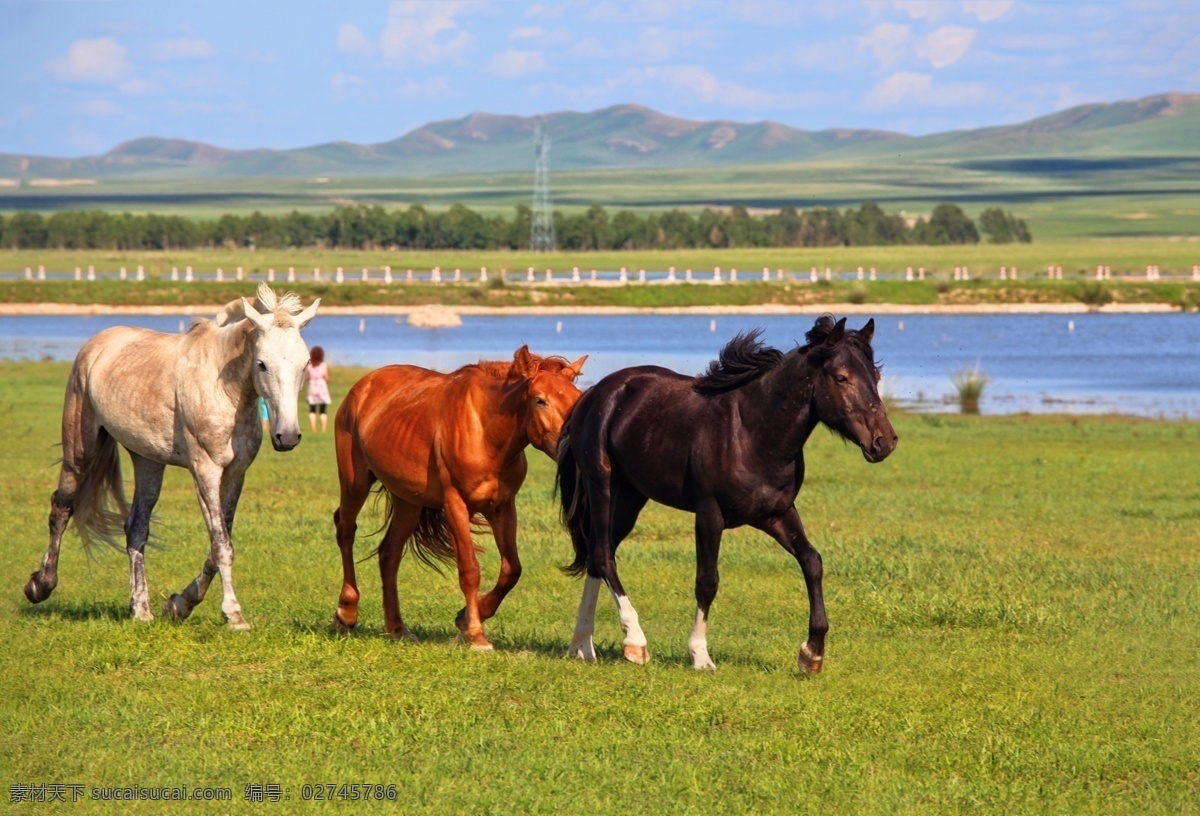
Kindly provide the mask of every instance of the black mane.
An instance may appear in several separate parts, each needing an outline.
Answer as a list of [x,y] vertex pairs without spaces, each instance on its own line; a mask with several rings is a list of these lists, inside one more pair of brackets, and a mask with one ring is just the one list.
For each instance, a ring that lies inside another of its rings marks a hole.
[[696,391],[703,394],[720,393],[743,385],[752,381],[778,365],[784,357],[782,352],[760,341],[761,329],[755,329],[748,332],[740,333],[722,348],[717,359],[711,363],[704,374],[696,378],[694,386]]
[[[825,345],[826,341],[836,325],[835,319],[829,314],[824,314],[817,319],[813,327],[805,335],[806,345],[799,349],[801,354],[805,354],[816,362],[833,354],[834,348]],[[858,330],[846,328],[844,334],[844,342],[848,342],[862,353],[872,368],[878,371],[880,367],[874,357],[874,349],[862,336]]]

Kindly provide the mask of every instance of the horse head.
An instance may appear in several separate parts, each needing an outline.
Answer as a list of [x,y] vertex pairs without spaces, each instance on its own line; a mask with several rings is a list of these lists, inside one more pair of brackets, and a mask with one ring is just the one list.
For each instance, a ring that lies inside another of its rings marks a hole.
[[543,358],[530,352],[527,346],[523,346],[515,352],[509,378],[526,381],[526,431],[531,444],[549,456],[555,458],[562,427],[569,412],[582,393],[573,383],[581,372],[587,354],[570,364],[563,358]]
[[301,438],[297,413],[297,403],[309,357],[309,351],[299,332],[315,315],[320,303],[319,297],[306,309],[293,313],[300,305],[298,298],[290,294],[278,299],[270,288],[263,284],[259,288],[256,302],[266,313],[261,313],[243,297],[241,301],[242,311],[252,327],[248,335],[251,352],[251,376],[256,391],[266,402],[269,410],[271,442],[276,451],[287,451],[297,447]]
[[860,447],[868,462],[881,462],[895,449],[898,438],[886,414],[886,409],[878,393],[879,370],[875,363],[871,345],[874,329],[873,318],[860,330],[845,329],[845,317],[835,323],[830,316],[822,316],[807,335],[809,346],[807,361],[814,369],[814,403],[817,417],[821,422]]

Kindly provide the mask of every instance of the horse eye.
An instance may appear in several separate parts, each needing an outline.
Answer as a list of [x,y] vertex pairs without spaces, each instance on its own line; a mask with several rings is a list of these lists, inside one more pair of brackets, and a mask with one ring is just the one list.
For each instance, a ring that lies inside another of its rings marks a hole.
[[258,360],[257,363],[258,370],[262,372],[266,372],[267,368],[266,364],[261,360]]
[[848,378],[844,375],[840,374],[835,374],[835,381],[839,384],[844,384],[848,382]]
[[545,407],[549,405],[548,401],[542,397],[538,397],[535,404],[539,407]]

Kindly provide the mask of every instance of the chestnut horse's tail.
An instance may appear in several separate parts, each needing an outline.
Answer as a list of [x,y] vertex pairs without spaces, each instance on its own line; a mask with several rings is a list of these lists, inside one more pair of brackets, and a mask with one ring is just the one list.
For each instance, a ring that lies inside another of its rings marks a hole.
[[570,446],[569,423],[563,427],[559,443],[557,459],[557,488],[560,495],[562,522],[569,530],[575,553],[574,561],[561,569],[568,575],[579,576],[585,573],[590,545],[588,539],[590,514],[585,487],[582,482],[582,475]]
[[[440,562],[454,564],[458,561],[445,510],[430,508],[422,508],[416,528],[410,538],[401,544],[402,553],[411,548],[418,560],[441,573]],[[395,497],[381,485],[376,488],[386,505],[384,519],[381,529],[385,529],[390,525],[395,509]],[[377,547],[367,558],[379,552]],[[477,520],[472,521],[479,527]]]

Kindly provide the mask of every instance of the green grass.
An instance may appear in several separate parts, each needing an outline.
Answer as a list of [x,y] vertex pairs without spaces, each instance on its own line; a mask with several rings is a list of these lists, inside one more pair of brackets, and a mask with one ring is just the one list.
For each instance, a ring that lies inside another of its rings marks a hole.
[[[250,284],[231,281],[238,266],[259,277],[273,267],[282,286],[288,266],[296,267],[298,282],[289,287],[305,295],[320,295],[328,305],[413,305],[436,302],[458,305],[515,306],[709,306],[769,304],[800,305],[849,302],[915,304],[1094,302],[1094,269],[1102,263],[1120,278],[1103,286],[1115,302],[1166,303],[1189,309],[1200,305],[1200,285],[1191,280],[1191,269],[1200,259],[1200,244],[1151,239],[1134,241],[1078,241],[1038,244],[949,247],[865,247],[814,249],[744,249],[535,254],[508,252],[416,252],[241,250],[158,252],[0,251],[0,270],[17,272],[22,278],[0,281],[0,302],[46,302],[173,306],[218,304],[245,294]],[[713,266],[738,269],[743,279],[736,285],[589,287],[526,285],[524,271],[532,264],[541,276],[547,267],[564,277],[577,265],[585,279],[592,268],[611,271],[625,265],[636,282],[636,269],[659,270],[675,265],[679,277],[690,267],[698,280],[711,279]],[[483,265],[494,276],[508,269],[510,286],[382,284],[382,267],[387,263],[401,282],[408,267],[425,273],[437,264],[447,276],[457,267],[476,279]],[[94,265],[98,273],[111,277],[123,265],[131,276],[140,264],[149,278],[142,283],[103,278],[94,282],[23,280],[23,270],[41,264],[54,273]],[[881,275],[903,275],[907,266],[926,267],[926,282],[891,280],[808,283],[812,266],[844,271],[875,266]],[[221,267],[227,276],[224,284],[171,282],[171,269],[189,266],[208,274]],[[340,285],[327,282],[339,265],[351,281],[367,266],[377,283],[367,286],[350,282]],[[763,267],[786,270],[790,279],[765,285],[759,278]],[[1145,283],[1145,267],[1151,263],[1175,279]],[[954,266],[968,265],[975,279],[959,283],[950,280]],[[1020,280],[1003,282],[997,279],[1001,265],[1020,269]],[[1052,264],[1064,268],[1064,280],[1047,281],[1044,269]],[[325,283],[312,284],[312,268],[321,268]]]
[[[330,517],[338,492],[330,435],[311,435],[288,455],[265,451],[250,472],[235,531],[237,591],[254,631],[229,633],[220,619],[218,586],[186,623],[130,621],[126,558],[105,550],[90,564],[69,533],[54,597],[33,608],[19,589],[43,552],[66,364],[1,363],[0,394],[8,441],[0,449],[0,519],[8,532],[0,556],[9,589],[0,599],[0,747],[6,784],[45,783],[230,786],[235,805],[190,804],[170,812],[293,812],[305,783],[395,783],[400,805],[334,803],[311,808],[322,812],[539,813],[1182,813],[1200,802],[1200,659],[1200,472],[1185,459],[1200,443],[1200,425],[1110,418],[895,416],[901,444],[893,457],[876,467],[822,431],[811,440],[801,514],[824,559],[831,631],[824,674],[799,677],[793,660],[806,628],[806,599],[797,567],[760,533],[728,532],[710,630],[716,675],[695,674],[686,659],[694,564],[690,516],[650,506],[621,553],[622,576],[650,640],[653,663],[639,668],[619,660],[621,633],[610,600],[600,601],[597,666],[564,659],[581,585],[555,569],[570,558],[551,493],[551,463],[537,452],[519,503],[524,578],[487,629],[497,652],[477,655],[452,643],[453,616],[462,603],[456,580],[405,563],[401,572],[402,611],[423,644],[413,646],[384,639],[377,569],[371,561],[358,567],[364,598],[358,632],[342,638],[329,629],[341,577]],[[148,553],[148,581],[156,604],[196,574],[207,548],[190,479],[170,471],[157,512],[162,548]],[[292,793],[288,805],[242,805],[246,783],[278,783]],[[335,400],[361,372],[340,370],[333,384]],[[494,579],[497,555],[486,541],[484,582]],[[71,813],[106,812],[98,804],[80,802]],[[144,802],[127,812],[164,812]]]

